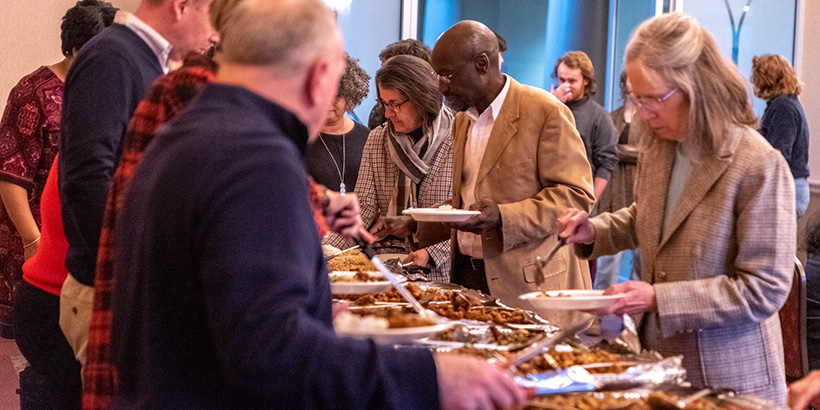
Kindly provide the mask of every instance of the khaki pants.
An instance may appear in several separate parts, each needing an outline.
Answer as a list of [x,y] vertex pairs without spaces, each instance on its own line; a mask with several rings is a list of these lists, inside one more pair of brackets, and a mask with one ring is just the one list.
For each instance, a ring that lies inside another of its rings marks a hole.
[[94,288],[81,284],[69,273],[62,287],[60,297],[60,310],[59,325],[74,353],[77,360],[84,366],[86,359],[86,354],[89,337],[89,329],[93,306]]

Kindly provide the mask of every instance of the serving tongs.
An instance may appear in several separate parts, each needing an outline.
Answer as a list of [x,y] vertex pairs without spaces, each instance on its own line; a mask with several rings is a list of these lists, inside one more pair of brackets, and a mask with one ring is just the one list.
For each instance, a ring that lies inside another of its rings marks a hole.
[[566,245],[566,238],[558,236],[558,241],[554,247],[550,252],[544,260],[539,256],[535,258],[538,264],[538,273],[535,278],[535,282],[536,286],[540,288],[545,282],[546,278],[546,274],[545,269],[547,265],[554,257],[557,253],[560,248]]
[[401,284],[396,276],[386,268],[382,262],[376,257],[374,256],[370,258],[372,262],[386,278],[390,281],[393,286],[399,293],[411,306],[420,316],[431,320],[439,324],[451,322],[449,320],[440,316],[434,312],[424,308],[420,302]]

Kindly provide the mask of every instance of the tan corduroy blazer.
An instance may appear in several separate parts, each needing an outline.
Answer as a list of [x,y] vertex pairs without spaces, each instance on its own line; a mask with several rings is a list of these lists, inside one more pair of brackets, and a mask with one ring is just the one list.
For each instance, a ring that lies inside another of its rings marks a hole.
[[[481,234],[488,285],[492,295],[501,298],[505,303],[529,309],[534,307],[518,298],[519,294],[535,291],[536,257],[544,257],[556,243],[555,230],[557,217],[565,208],[589,209],[593,200],[591,169],[587,160],[583,143],[575,127],[572,112],[552,95],[543,90],[520,84],[509,76],[510,85],[506,98],[495,121],[478,173],[475,195],[478,201],[484,200],[499,204],[503,227]],[[549,273],[546,289],[591,289],[588,264],[575,256],[569,248],[563,248],[546,268]],[[453,205],[462,208],[461,192],[465,147],[472,120],[464,113],[458,113],[453,130],[454,152]],[[453,253],[457,250],[456,234],[452,234]],[[549,320],[554,312],[538,311]]]
[[796,247],[796,219],[793,182],[789,168],[781,154],[749,127],[734,127],[715,153],[695,163],[668,226],[662,227],[669,181],[675,157],[676,143],[660,140],[639,155],[634,204],[611,214],[605,214],[593,219],[596,235],[592,257],[641,246],[642,281],[653,283],[657,298],[658,314],[644,316],[644,324],[653,327],[641,333],[649,336],[645,341],[664,355],[683,354],[688,379],[697,385],[732,388],[740,392],[756,394],[784,405],[786,392],[782,343],[778,312],[787,298],[793,273]]

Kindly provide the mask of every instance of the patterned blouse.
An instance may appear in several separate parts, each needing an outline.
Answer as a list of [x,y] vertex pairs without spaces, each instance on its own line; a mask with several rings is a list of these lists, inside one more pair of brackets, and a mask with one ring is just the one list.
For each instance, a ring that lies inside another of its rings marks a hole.
[[[40,198],[52,163],[57,153],[60,135],[62,98],[64,83],[48,68],[43,66],[20,80],[10,93],[0,126],[0,179],[23,187],[28,190],[30,208],[35,221],[40,227]],[[20,279],[21,267],[24,260],[23,243],[15,227],[4,208],[0,212],[0,305],[10,306],[14,281]],[[6,322],[3,318],[4,311],[0,311],[0,322]]]

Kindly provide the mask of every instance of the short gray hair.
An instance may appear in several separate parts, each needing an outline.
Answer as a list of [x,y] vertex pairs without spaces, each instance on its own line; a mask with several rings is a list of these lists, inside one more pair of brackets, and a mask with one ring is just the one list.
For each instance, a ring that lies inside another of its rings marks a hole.
[[223,58],[226,63],[254,66],[274,66],[281,69],[296,72],[305,68],[319,55],[333,48],[328,39],[335,37],[336,23],[334,13],[320,0],[287,0],[281,1],[259,0],[248,0],[238,5],[227,20],[223,24],[221,35],[222,52]]
[[417,109],[422,118],[422,125],[425,132],[439,114],[442,104],[442,96],[438,88],[438,79],[432,74],[433,69],[427,61],[411,55],[399,55],[389,59],[376,75],[376,84],[381,87],[399,91],[403,93]]

